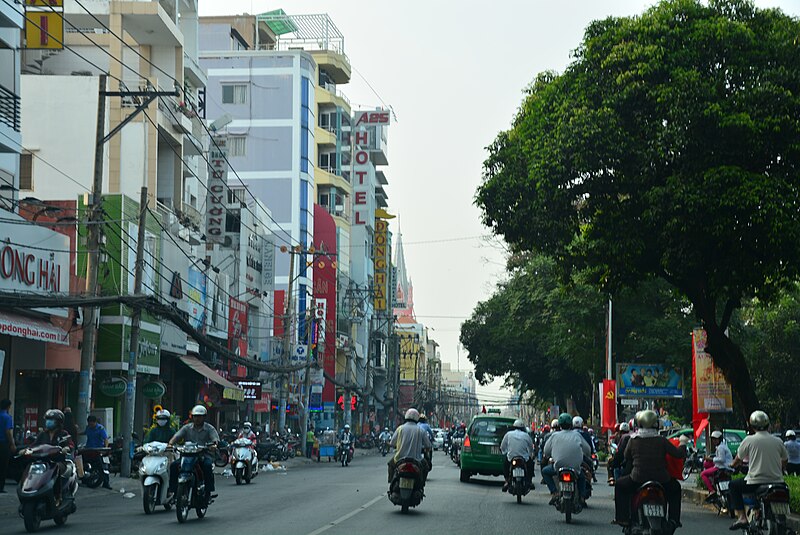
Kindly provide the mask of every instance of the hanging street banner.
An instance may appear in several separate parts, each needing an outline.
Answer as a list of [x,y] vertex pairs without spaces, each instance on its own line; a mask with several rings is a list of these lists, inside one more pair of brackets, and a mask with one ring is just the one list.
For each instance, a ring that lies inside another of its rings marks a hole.
[[697,410],[707,413],[728,412],[733,412],[732,390],[731,386],[725,378],[722,370],[715,366],[710,355],[705,350],[707,343],[707,334],[705,330],[697,328],[693,332],[693,350],[695,383],[694,387],[697,394]]
[[682,398],[684,389],[683,380],[683,372],[680,367],[657,364],[642,364],[618,363],[617,368],[617,392],[619,398],[627,397],[650,398]]
[[613,429],[617,421],[617,406],[616,383],[613,379],[608,380],[603,380],[600,386],[602,398],[601,409],[601,419],[603,432]]

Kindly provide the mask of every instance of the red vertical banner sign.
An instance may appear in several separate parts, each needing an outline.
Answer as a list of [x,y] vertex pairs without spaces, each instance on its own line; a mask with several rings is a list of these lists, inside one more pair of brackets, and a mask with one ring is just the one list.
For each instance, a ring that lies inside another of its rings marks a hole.
[[601,406],[602,414],[602,429],[604,432],[608,430],[613,430],[617,420],[617,406],[616,381],[612,379],[607,379],[602,381],[602,387],[603,397]]
[[[318,330],[318,358],[322,364],[324,373],[331,377],[335,377],[336,371],[336,359],[337,277],[337,254],[338,250],[336,222],[323,206],[314,205],[314,246],[317,254],[314,260],[314,295],[317,309],[315,313],[315,317],[319,323]],[[336,398],[335,384],[324,379],[321,398],[323,403],[333,403]],[[312,387],[312,393],[316,390]]]

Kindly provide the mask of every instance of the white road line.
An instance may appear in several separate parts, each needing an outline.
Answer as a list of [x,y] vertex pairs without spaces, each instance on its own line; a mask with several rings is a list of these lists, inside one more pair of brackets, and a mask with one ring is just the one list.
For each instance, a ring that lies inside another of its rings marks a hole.
[[343,522],[361,512],[385,497],[384,495],[380,495],[353,511],[352,511],[322,527],[307,534],[308,535],[318,535]]

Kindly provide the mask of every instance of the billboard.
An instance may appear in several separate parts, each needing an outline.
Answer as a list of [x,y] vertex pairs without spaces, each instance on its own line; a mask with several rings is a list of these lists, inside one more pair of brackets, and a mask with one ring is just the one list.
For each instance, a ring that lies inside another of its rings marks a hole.
[[733,408],[731,385],[726,380],[721,370],[715,366],[710,355],[705,350],[707,343],[707,335],[705,329],[694,329],[693,334],[693,349],[695,382],[694,386],[697,397],[697,409],[705,413],[722,412],[732,412]]
[[682,398],[684,389],[683,370],[679,367],[662,364],[618,363],[617,368],[617,385],[618,397],[661,398]]
[[228,349],[237,355],[243,357],[247,357],[248,341],[247,342],[248,312],[248,304],[229,296],[228,338]]
[[206,202],[206,243],[224,243],[226,228],[225,230],[227,211],[226,205],[227,197],[227,177],[228,173],[227,150],[227,137],[217,136],[213,138],[211,147],[209,151],[209,165],[207,185],[208,191]]

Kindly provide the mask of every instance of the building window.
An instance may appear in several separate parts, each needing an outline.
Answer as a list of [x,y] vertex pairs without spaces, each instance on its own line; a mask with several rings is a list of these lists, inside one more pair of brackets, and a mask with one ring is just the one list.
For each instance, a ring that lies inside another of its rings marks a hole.
[[222,100],[223,104],[247,104],[247,94],[248,88],[247,84],[222,84]]
[[20,155],[20,167],[19,190],[33,190],[32,171],[32,165],[33,155],[29,153],[24,153]]
[[233,135],[228,137],[228,155],[231,157],[242,157],[246,156],[246,136],[240,135]]
[[327,193],[320,193],[319,196],[319,204],[329,210],[329,194]]

